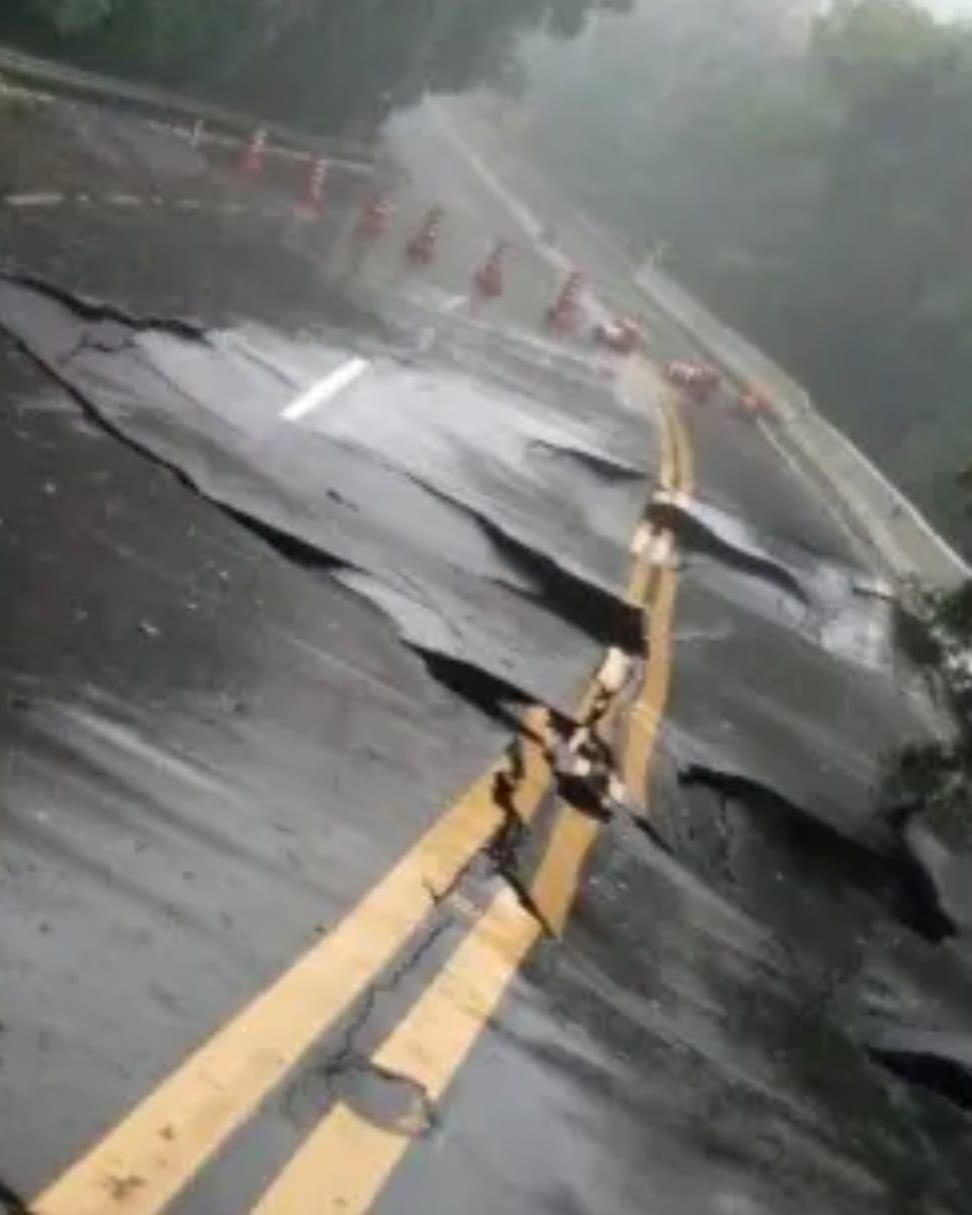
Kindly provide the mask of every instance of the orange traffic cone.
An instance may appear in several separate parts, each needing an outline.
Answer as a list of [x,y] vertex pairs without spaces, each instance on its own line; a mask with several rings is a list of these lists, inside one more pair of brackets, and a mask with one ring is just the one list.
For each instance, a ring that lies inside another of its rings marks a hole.
[[257,176],[261,174],[264,167],[267,138],[267,130],[263,127],[259,127],[254,133],[251,139],[244,149],[238,165],[239,172],[249,176]]
[[427,213],[421,225],[406,246],[406,257],[413,264],[427,266],[435,260],[436,248],[445,214],[444,208],[435,205]]
[[575,270],[570,273],[545,318],[547,326],[559,334],[565,335],[575,333],[580,319],[579,298],[583,283],[583,276],[579,271]]
[[362,205],[359,216],[356,233],[360,239],[370,242],[375,242],[387,232],[391,220],[392,208],[386,191],[379,190],[371,194]]
[[502,241],[497,241],[485,263],[474,273],[473,280],[474,289],[484,298],[493,299],[501,297],[504,291],[504,259],[506,252],[506,244]]
[[309,169],[306,179],[303,196],[299,201],[297,207],[298,214],[311,218],[317,218],[323,215],[326,209],[326,184],[328,169],[328,162],[323,156],[309,161]]

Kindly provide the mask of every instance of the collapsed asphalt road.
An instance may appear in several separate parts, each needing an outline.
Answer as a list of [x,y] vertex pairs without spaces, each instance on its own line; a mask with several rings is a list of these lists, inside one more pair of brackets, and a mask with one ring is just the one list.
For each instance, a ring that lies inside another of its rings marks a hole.
[[47,1215],[449,1211],[654,1212],[960,1212],[969,1189],[969,916],[956,875],[968,874],[967,834],[907,829],[876,797],[888,757],[940,724],[925,683],[896,645],[893,607],[819,497],[728,412],[677,401],[641,359],[609,369],[581,345],[559,350],[526,327],[549,285],[540,256],[489,315],[455,305],[461,267],[482,256],[482,233],[455,229],[445,262],[418,283],[385,251],[354,270],[340,205],[314,233],[295,225],[268,183],[226,207],[224,171],[137,125],[71,107],[24,118],[17,190],[66,163],[66,188],[138,191],[141,173],[174,200],[185,187],[159,166],[189,156],[195,192],[220,200],[219,209],[69,205],[2,212],[8,266],[0,282],[5,603],[0,955],[0,1176],[13,1204]]

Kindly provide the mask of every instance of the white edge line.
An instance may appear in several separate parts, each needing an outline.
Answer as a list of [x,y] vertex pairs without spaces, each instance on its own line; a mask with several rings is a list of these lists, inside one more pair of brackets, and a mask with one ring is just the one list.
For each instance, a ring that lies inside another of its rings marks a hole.
[[[534,243],[534,251],[553,268],[562,274],[576,269],[576,265],[559,250],[546,247],[543,240],[544,226],[529,207],[508,189],[477,152],[471,149],[443,103],[437,101],[428,103],[433,118],[440,131],[466,160],[473,171],[507,210],[525,233]],[[612,315],[602,302],[585,277],[581,298],[581,310],[597,323],[612,319]]]
[[370,364],[363,358],[357,356],[350,359],[302,394],[283,410],[280,416],[284,421],[297,422],[336,396],[364,374]]
[[[809,490],[814,501],[820,505],[850,543],[851,549],[870,569],[871,556],[858,534],[827,492],[825,487],[796,456],[763,420],[759,418],[756,425],[766,442],[774,449],[790,470]],[[900,556],[900,548],[888,530],[876,520],[870,521],[878,523],[880,529],[885,535],[884,544],[891,543]]]
[[57,206],[64,202],[66,198],[65,194],[54,192],[38,192],[34,193],[9,194],[3,198],[3,202],[8,206],[20,208],[53,206]]
[[810,408],[824,428],[834,433],[839,441],[851,448],[855,456],[877,481],[900,509],[909,516],[917,528],[924,533],[925,537],[945,551],[950,559],[967,574],[972,571],[968,562],[938,532],[917,506],[873,463],[871,459],[854,444],[844,433],[821,414],[811,402]]

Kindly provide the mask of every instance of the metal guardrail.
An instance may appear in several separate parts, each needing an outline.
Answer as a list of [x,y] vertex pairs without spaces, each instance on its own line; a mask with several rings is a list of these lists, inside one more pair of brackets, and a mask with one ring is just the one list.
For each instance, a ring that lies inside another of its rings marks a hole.
[[719,320],[672,279],[657,269],[644,269],[635,276],[639,287],[740,385],[763,385],[774,402],[776,413],[768,428],[802,466],[826,483],[856,533],[868,540],[891,576],[900,581],[915,581],[934,589],[951,589],[972,578],[972,567],[936,531],[911,501],[904,496],[844,434],[824,418],[814,405],[807,391],[767,356]]
[[331,159],[370,168],[374,159],[374,149],[363,143],[342,138],[321,136],[282,124],[263,121],[254,116],[159,88],[121,81],[0,45],[0,75],[19,83],[39,86],[63,95],[118,106],[144,117],[177,119],[192,124],[200,120],[214,129],[246,136],[261,125],[275,143],[296,148]]

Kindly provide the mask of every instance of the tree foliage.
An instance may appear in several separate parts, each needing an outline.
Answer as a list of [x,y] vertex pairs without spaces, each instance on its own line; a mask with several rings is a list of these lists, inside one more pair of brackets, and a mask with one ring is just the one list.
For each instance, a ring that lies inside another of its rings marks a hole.
[[803,378],[824,407],[878,458],[958,542],[972,551],[972,529],[955,477],[972,447],[969,404],[972,388],[972,35],[964,25],[941,22],[910,0],[838,0],[820,17],[811,4],[737,0],[731,17],[700,0],[652,0],[633,27],[604,34],[572,79],[552,53],[535,64],[538,147],[562,176],[639,245],[658,239],[670,242],[675,272]]
[[96,27],[110,15],[113,0],[38,0],[37,11],[42,19],[48,22],[60,35],[75,35]]
[[416,100],[427,90],[458,90],[498,75],[510,75],[519,34],[541,28],[567,38],[581,32],[593,7],[626,9],[632,0],[240,0],[3,0],[0,35],[46,53],[64,55],[81,64],[203,93],[279,119],[331,130],[352,123],[374,123],[392,106]]

